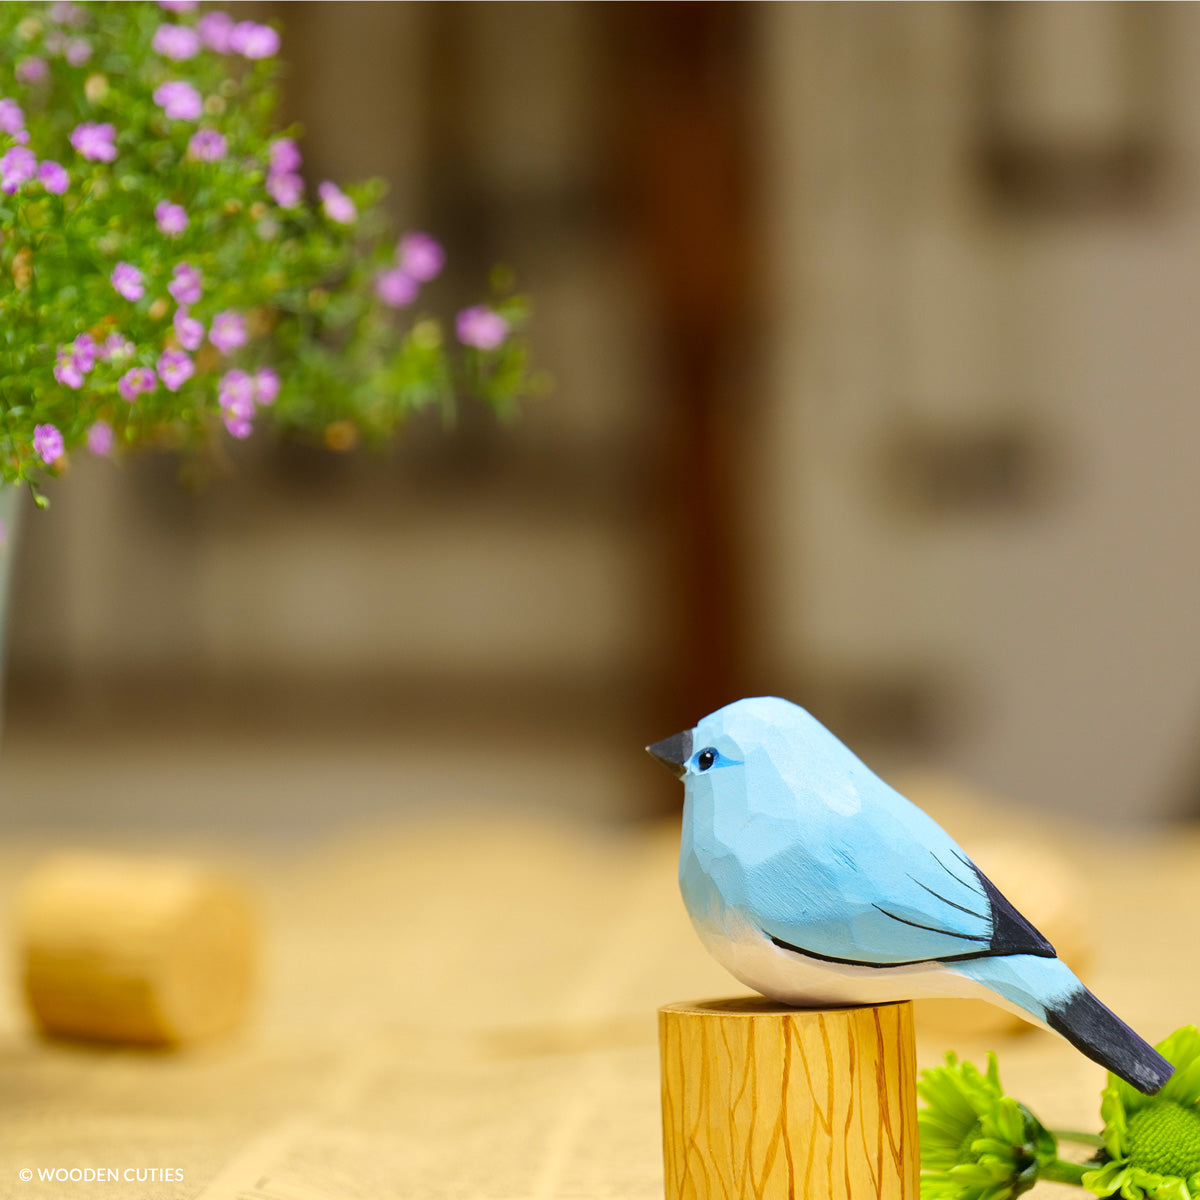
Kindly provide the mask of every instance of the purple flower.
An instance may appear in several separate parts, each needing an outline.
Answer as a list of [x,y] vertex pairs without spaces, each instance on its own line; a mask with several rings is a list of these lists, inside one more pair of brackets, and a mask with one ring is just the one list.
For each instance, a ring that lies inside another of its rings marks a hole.
[[224,417],[224,423],[229,433],[237,439],[247,439],[253,432],[252,422],[248,418],[238,415],[231,410],[226,410]]
[[114,331],[108,335],[104,342],[97,350],[97,356],[103,361],[115,361],[126,357],[134,351],[134,345],[121,334]]
[[156,364],[158,375],[165,387],[172,392],[176,392],[194,373],[194,364],[187,354],[179,351],[164,350]]
[[204,340],[205,330],[201,322],[189,316],[186,309],[181,308],[176,311],[173,320],[173,325],[177,338],[185,350],[194,351],[198,349]]
[[255,408],[255,381],[244,371],[235,369],[228,372],[221,379],[218,391],[218,397],[227,430],[235,437],[240,439],[248,437],[252,431],[251,419]]
[[163,109],[166,116],[171,119],[192,120],[199,118],[203,109],[203,101],[198,91],[189,83],[182,81],[168,81],[157,88],[153,94],[154,101]]
[[70,136],[70,143],[78,153],[87,160],[110,162],[116,158],[117,152],[114,142],[115,129],[112,123],[99,123],[85,122],[75,127]]
[[92,57],[93,48],[90,42],[82,38],[72,38],[66,44],[64,50],[64,56],[69,65],[77,67],[84,65]]
[[484,350],[494,350],[505,340],[509,331],[509,324],[502,316],[485,306],[480,305],[467,308],[459,313],[456,320],[456,331],[458,339],[462,344]]
[[234,310],[226,310],[215,315],[212,321],[209,334],[209,341],[224,355],[245,344],[248,337],[244,318]]
[[39,165],[38,172],[38,178],[45,190],[53,194],[60,195],[68,190],[70,181],[67,171],[57,162],[46,160]]
[[57,350],[57,359],[53,372],[57,381],[70,388],[76,390],[82,387],[85,377],[94,367],[98,351],[96,344],[90,335],[82,334],[69,344],[59,346]]
[[53,369],[54,376],[57,381],[65,386],[74,390],[80,389],[83,385],[86,373],[76,357],[73,345],[59,345],[57,352],[57,360]]
[[111,273],[110,279],[115,290],[124,298],[131,301],[136,301],[141,299],[145,292],[143,277],[139,269],[126,262],[118,262]]
[[20,60],[15,69],[16,79],[23,84],[34,85],[42,82],[48,77],[49,69],[45,60],[37,56],[30,56]]
[[85,377],[70,357],[56,363],[53,369],[53,373],[56,380],[65,386],[74,390],[79,390],[83,385]]
[[7,98],[0,98],[0,131],[9,134],[16,134],[22,132],[25,128],[24,114],[19,104],[14,100]]
[[249,59],[260,59],[274,56],[280,48],[279,34],[272,27],[249,21],[238,22],[230,33],[229,48]]
[[114,436],[112,428],[106,421],[98,420],[89,427],[86,436],[86,443],[89,450],[94,455],[107,457],[111,453],[114,442]]
[[420,232],[411,232],[402,237],[397,248],[397,264],[405,273],[418,282],[428,282],[440,273],[444,264],[445,256],[442,246],[430,235]]
[[419,283],[401,267],[394,267],[378,274],[375,281],[375,289],[378,296],[383,303],[395,308],[406,306],[415,299],[419,289]]
[[304,187],[303,181],[299,175],[288,173],[269,174],[266,185],[269,193],[279,206],[283,208],[291,208],[299,204],[303,196]]
[[298,171],[302,164],[301,154],[296,143],[292,138],[278,138],[271,142],[268,149],[270,169],[271,174],[285,174]]
[[236,412],[240,415],[249,416],[253,414],[255,399],[255,389],[254,380],[245,370],[233,369],[223,374],[219,386],[219,400],[222,406]]
[[189,305],[200,300],[202,293],[202,279],[198,270],[186,262],[180,262],[174,269],[172,279],[168,286],[168,291],[179,305]]
[[333,183],[326,180],[319,185],[318,194],[322,202],[325,215],[334,222],[347,225],[354,223],[357,217],[357,210],[354,202]]
[[85,373],[93,369],[99,350],[94,340],[90,334],[85,333],[78,336],[71,345],[76,359]]
[[35,427],[33,442],[33,448],[46,464],[52,464],[62,456],[64,451],[64,444],[62,434],[54,424],[40,424]]
[[153,369],[145,367],[139,367],[128,370],[118,382],[118,393],[129,403],[133,403],[139,394],[155,391],[158,381]]
[[157,227],[163,233],[169,236],[177,236],[183,233],[188,225],[188,216],[186,210],[180,205],[164,201],[157,204],[154,211]]
[[254,377],[254,400],[259,405],[270,406],[276,401],[280,388],[280,380],[276,371],[269,367],[259,368]]
[[178,13],[194,10],[199,5],[199,0],[158,0],[159,6],[167,11]]
[[201,41],[210,49],[220,54],[230,53],[230,39],[236,23],[230,15],[222,11],[212,11],[201,16],[197,24],[197,28]]
[[14,194],[22,184],[34,178],[37,166],[36,156],[26,146],[15,146],[8,150],[0,159],[0,190],[9,195]]
[[50,20],[59,24],[68,25],[80,24],[85,19],[85,15],[81,7],[67,0],[57,0],[49,6],[47,14]]
[[175,61],[184,61],[194,57],[200,52],[200,40],[196,30],[189,27],[175,24],[163,24],[156,29],[152,41],[152,48],[155,52]]
[[200,161],[217,161],[225,156],[227,149],[227,143],[225,137],[216,130],[208,129],[200,129],[190,138],[188,150],[191,156]]

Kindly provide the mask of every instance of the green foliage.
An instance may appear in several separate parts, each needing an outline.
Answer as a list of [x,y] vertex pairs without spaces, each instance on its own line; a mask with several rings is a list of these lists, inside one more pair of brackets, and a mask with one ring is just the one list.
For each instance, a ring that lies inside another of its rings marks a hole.
[[1002,1092],[995,1055],[990,1055],[986,1074],[948,1053],[946,1066],[923,1071],[917,1089],[926,1106],[918,1114],[922,1162],[922,1200],[1007,1200],[1031,1189],[1038,1178],[1040,1166],[1056,1158],[1056,1140],[1028,1110]]
[[[409,413],[433,405],[450,412],[457,396],[471,396],[507,416],[530,387],[527,343],[519,336],[528,305],[507,289],[491,299],[510,332],[499,345],[481,348],[458,344],[439,319],[415,306],[389,306],[375,290],[380,274],[397,267],[397,245],[380,208],[383,186],[375,181],[345,188],[358,216],[346,224],[311,195],[283,208],[270,187],[277,98],[275,59],[204,49],[184,59],[166,57],[152,46],[162,25],[196,29],[199,11],[167,12],[153,3],[37,4],[11,1],[0,6],[0,41],[17,76],[6,95],[22,109],[28,148],[40,163],[59,163],[70,177],[61,195],[35,178],[10,186],[19,163],[4,156],[26,142],[19,127],[0,137],[0,382],[0,479],[30,482],[62,465],[58,454],[35,448],[35,430],[54,427],[68,451],[84,443],[99,421],[111,428],[117,446],[195,447],[238,426],[228,373],[272,368],[281,380],[277,398],[247,410],[336,447],[388,438]],[[203,293],[185,311],[209,331],[217,313],[237,313],[250,334],[244,345],[223,352],[209,340],[193,350],[194,373],[173,392],[163,383],[130,399],[117,386],[134,367],[158,370],[162,352],[182,349],[173,318],[181,307],[167,290],[181,262],[200,272]],[[114,333],[132,343],[126,353],[99,354],[77,387],[54,370],[80,338],[99,347]],[[170,119],[154,94],[167,81],[186,81],[203,97],[203,112],[193,119]],[[112,124],[116,154],[110,162],[86,157],[72,144],[71,133],[82,124]],[[118,262],[141,272],[145,295],[131,301],[116,292],[111,275]],[[187,213],[187,228],[173,237],[156,223],[156,205],[179,204]],[[212,161],[197,155],[193,137],[201,129],[220,132],[227,149]]]
[[1101,1096],[1101,1115],[1104,1121],[1104,1152],[1101,1162],[1083,1178],[1083,1184],[1100,1197],[1118,1193],[1130,1200],[1200,1200],[1200,1034],[1194,1026],[1182,1027],[1155,1048],[1177,1068],[1159,1093],[1149,1098],[1112,1074]]
[[[926,1105],[918,1114],[921,1144],[923,1200],[1005,1200],[1031,1188],[1039,1179],[1077,1185],[1100,1197],[1119,1195],[1126,1200],[1200,1200],[1200,1033],[1193,1025],[1178,1030],[1155,1047],[1177,1069],[1158,1094],[1147,1097],[1111,1073],[1101,1096],[1100,1113],[1104,1127],[1101,1135],[1047,1131],[1028,1109],[1003,1093],[993,1055],[986,1075],[949,1055],[946,1067],[925,1071],[917,1088]],[[1059,1140],[1074,1141],[1097,1148],[1093,1158],[1083,1165],[1057,1158]]]

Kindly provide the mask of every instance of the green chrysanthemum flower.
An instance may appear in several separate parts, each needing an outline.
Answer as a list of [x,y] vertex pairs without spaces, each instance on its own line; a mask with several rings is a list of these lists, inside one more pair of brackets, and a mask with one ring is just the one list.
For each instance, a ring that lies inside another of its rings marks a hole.
[[1147,1097],[1113,1075],[1102,1093],[1101,1114],[1105,1124],[1103,1164],[1083,1175],[1083,1185],[1099,1197],[1119,1194],[1128,1200],[1200,1200],[1200,1033],[1194,1025],[1179,1029],[1155,1048],[1177,1068],[1160,1092]]
[[1036,1183],[1042,1166],[1056,1160],[1056,1140],[1025,1107],[1003,1093],[995,1055],[989,1054],[986,1075],[969,1063],[960,1064],[951,1052],[945,1066],[923,1071],[917,1089],[926,1106],[918,1112],[921,1153],[921,1200],[1007,1200],[1028,1191]]

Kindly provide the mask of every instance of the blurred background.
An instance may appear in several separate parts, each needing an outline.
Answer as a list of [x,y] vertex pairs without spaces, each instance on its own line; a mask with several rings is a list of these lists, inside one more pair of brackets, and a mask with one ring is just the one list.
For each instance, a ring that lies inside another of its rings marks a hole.
[[46,512],[23,514],[10,634],[0,825],[11,828],[243,830],[286,838],[408,813],[535,812],[620,822],[672,810],[679,790],[640,750],[743,694],[779,693],[806,706],[885,774],[918,763],[1004,798],[1018,812],[1055,810],[1101,824],[1158,822],[1194,813],[1200,790],[1200,404],[1200,7],[1162,4],[556,3],[245,4],[246,14],[283,21],[287,113],[303,125],[309,178],[386,177],[398,227],[428,229],[450,249],[445,303],[471,302],[492,263],[508,264],[537,303],[532,339],[554,386],[510,426],[465,407],[454,430],[422,416],[387,454],[329,452],[260,435],[197,480],[171,457],[73,462]]

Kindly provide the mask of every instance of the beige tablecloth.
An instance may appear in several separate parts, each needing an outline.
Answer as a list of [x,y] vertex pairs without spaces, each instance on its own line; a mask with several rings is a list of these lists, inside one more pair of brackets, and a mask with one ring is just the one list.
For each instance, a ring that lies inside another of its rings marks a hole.
[[[382,827],[289,853],[233,846],[182,847],[248,876],[261,896],[268,936],[260,999],[250,1025],[236,1037],[182,1053],[146,1053],[47,1043],[31,1034],[16,993],[12,954],[5,961],[10,987],[0,1018],[0,1197],[137,1197],[149,1200],[339,1200],[343,1197],[505,1199],[595,1197],[655,1200],[661,1195],[655,1009],[666,1002],[742,991],[701,949],[684,915],[675,885],[676,828],[608,831],[522,819],[474,819],[451,823]],[[1078,903],[1095,943],[1088,980],[1106,1001],[1153,1041],[1200,1016],[1200,974],[1193,951],[1200,938],[1200,841],[1192,834],[1143,839],[1049,831],[1089,877]],[[951,1047],[980,1062],[988,1047],[998,1051],[1006,1085],[1054,1126],[1095,1129],[1102,1071],[1044,1031],[968,1038],[926,1021],[921,1027],[920,1060],[929,1065]],[[22,874],[43,850],[72,840],[38,838],[0,848],[1,901],[9,907]],[[1000,814],[958,812],[948,824],[969,848],[1012,822]],[[39,1170],[117,1171],[117,1181],[38,1182]]]

